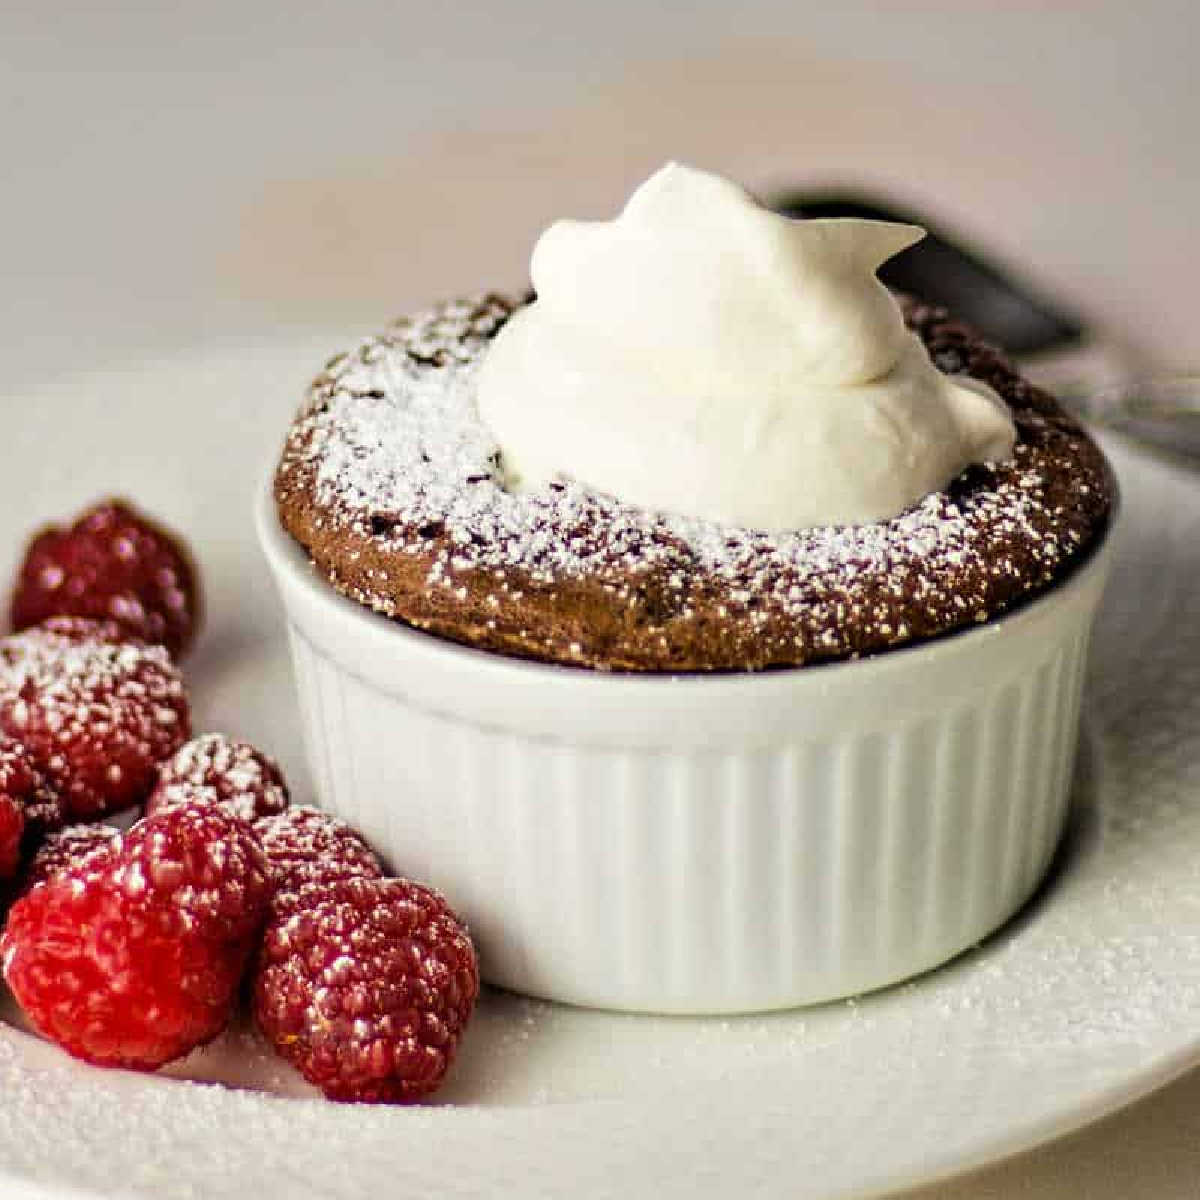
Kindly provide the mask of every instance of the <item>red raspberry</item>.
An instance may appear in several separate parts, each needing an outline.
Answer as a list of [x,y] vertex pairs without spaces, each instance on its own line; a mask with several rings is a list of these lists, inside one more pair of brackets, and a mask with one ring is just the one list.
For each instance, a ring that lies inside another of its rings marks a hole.
[[31,843],[49,830],[62,825],[63,813],[61,801],[49,787],[25,748],[14,740],[0,735],[0,880],[12,878],[18,870],[23,851],[27,852]]
[[38,884],[46,882],[62,872],[79,865],[86,856],[107,846],[118,834],[117,829],[105,824],[98,823],[67,826],[49,834],[38,848],[27,865],[20,881],[20,894],[24,894]]
[[214,1038],[227,1023],[249,951],[266,909],[271,884],[261,849],[247,823],[221,810],[180,806],[146,819],[32,888],[14,905],[0,943],[5,979],[33,1025],[72,1054],[95,1064],[153,1069]]
[[178,806],[138,822],[120,837],[126,874],[122,887],[131,896],[140,892],[169,897],[181,931],[241,942],[255,935],[263,922],[272,889],[270,872],[260,842],[250,823],[214,806],[202,807]]
[[[59,638],[78,644],[98,641],[114,645],[123,645],[131,643],[142,645],[148,644],[144,640],[132,636],[115,621],[71,616],[55,616],[42,622],[43,627],[50,628]],[[6,639],[0,646],[0,654],[14,661],[19,657],[18,651],[5,652],[3,648],[13,639]]]
[[22,742],[52,788],[61,796],[68,818],[91,819],[141,803],[154,785],[157,763],[174,752],[190,735],[189,706],[179,674],[163,647],[114,642],[104,624],[90,630],[87,623],[74,619],[57,619],[0,641],[0,731]]
[[110,500],[85,511],[68,530],[50,527],[37,534],[28,547],[12,599],[12,624],[21,630],[57,615],[73,615],[116,620],[128,633],[145,642],[164,644],[176,656],[192,641],[199,611],[198,585],[190,557],[179,539],[121,500]]
[[0,881],[10,879],[17,873],[21,860],[21,849],[25,826],[23,809],[20,803],[5,792],[0,789]]
[[333,1100],[404,1104],[435,1091],[450,1066],[478,995],[479,981],[475,953],[465,927],[436,892],[404,879],[344,879],[307,907],[268,925],[254,981],[254,1012],[259,1026],[278,1053]]
[[147,815],[166,804],[189,799],[189,788],[202,787],[215,791],[217,801],[247,820],[283,812],[289,805],[289,793],[281,771],[276,763],[249,743],[232,739],[222,734],[205,734],[187,743],[168,761],[160,766],[157,786],[147,805]]
[[272,903],[272,913],[276,918],[296,910],[310,893],[321,893],[335,883],[352,878],[380,878],[383,873],[379,860],[364,839],[350,826],[336,817],[316,809],[300,806],[274,816],[259,819],[254,823],[274,878],[275,891]]

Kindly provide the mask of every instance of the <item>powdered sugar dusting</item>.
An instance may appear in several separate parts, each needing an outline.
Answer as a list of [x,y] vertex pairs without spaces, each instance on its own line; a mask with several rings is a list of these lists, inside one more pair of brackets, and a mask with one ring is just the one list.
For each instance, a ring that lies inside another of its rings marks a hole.
[[[983,619],[1045,583],[1093,537],[1108,501],[1103,466],[1087,453],[1089,442],[985,348],[959,357],[989,382],[1005,377],[1008,395],[1034,399],[1025,410],[1014,405],[1022,437],[1013,463],[974,472],[886,523],[767,533],[633,508],[564,478],[526,494],[504,490],[499,449],[475,410],[474,377],[488,342],[514,307],[501,297],[486,296],[443,306],[397,324],[332,362],[316,382],[289,440],[279,478],[285,492],[291,471],[310,479],[323,526],[367,538],[399,558],[428,555],[423,585],[446,610],[477,607],[482,592],[499,611],[527,587],[545,593],[580,580],[599,587],[613,608],[637,608],[642,640],[660,638],[669,662],[672,642],[696,637],[686,627],[698,617],[723,622],[724,636],[749,667],[833,657],[873,650]],[[387,614],[411,617],[384,579],[357,579],[343,590]],[[549,657],[588,659],[597,648],[550,645]],[[933,327],[939,318],[933,310],[916,310]],[[1053,479],[1069,468],[1074,488]],[[943,319],[941,328],[952,341],[958,330]]]
[[382,876],[383,869],[376,855],[361,835],[339,818],[314,808],[298,805],[281,813],[260,818],[254,824],[273,876],[272,913],[277,919],[293,912],[318,893],[325,892],[333,883],[353,878],[376,878]]
[[68,868],[87,871],[92,868],[83,866],[85,859],[104,849],[118,834],[112,826],[104,824],[77,824],[53,832],[43,841],[26,869],[21,881],[21,890],[26,891],[51,879]]
[[0,641],[0,728],[24,744],[39,768],[63,795],[69,815],[94,816],[142,802],[152,785],[156,764],[175,750],[189,735],[190,713],[181,677],[165,648],[110,638],[111,630],[93,621],[60,618]]
[[209,733],[197,737],[183,745],[171,759],[160,767],[157,786],[148,806],[149,812],[169,803],[185,803],[193,800],[197,788],[211,794],[212,802],[222,804],[230,811],[247,820],[282,812],[289,803],[288,790],[281,771],[276,763],[249,743],[218,733]]
[[20,742],[0,734],[0,802],[14,806],[20,813],[20,823],[23,828],[32,823],[42,831],[51,830],[61,825],[63,818],[62,801],[38,769],[29,753]]

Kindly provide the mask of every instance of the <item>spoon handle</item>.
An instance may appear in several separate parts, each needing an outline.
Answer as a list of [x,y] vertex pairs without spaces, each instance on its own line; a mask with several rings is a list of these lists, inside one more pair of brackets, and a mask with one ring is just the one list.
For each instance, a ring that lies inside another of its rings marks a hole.
[[1184,456],[1200,460],[1200,372],[1185,372],[1176,374],[1151,375],[1087,393],[1065,394],[1060,397],[1067,408],[1087,421]]

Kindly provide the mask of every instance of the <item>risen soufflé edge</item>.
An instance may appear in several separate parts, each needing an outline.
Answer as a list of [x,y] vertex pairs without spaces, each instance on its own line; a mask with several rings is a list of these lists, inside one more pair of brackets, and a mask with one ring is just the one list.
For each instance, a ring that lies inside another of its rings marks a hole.
[[1022,379],[1002,354],[940,308],[903,297],[905,321],[922,339],[939,369],[988,383],[1009,406],[1018,432],[1012,461],[970,468],[949,485],[890,521],[771,534],[637,509],[564,479],[527,495],[505,491],[498,448],[476,413],[471,378],[489,343],[521,301],[489,293],[400,319],[325,366],[288,433],[273,485],[280,521],[336,590],[379,613],[429,633],[484,650],[575,667],[638,672],[752,671],[858,658],[985,623],[1051,588],[1083,561],[1105,533],[1116,492],[1111,470],[1096,444],[1050,395]]

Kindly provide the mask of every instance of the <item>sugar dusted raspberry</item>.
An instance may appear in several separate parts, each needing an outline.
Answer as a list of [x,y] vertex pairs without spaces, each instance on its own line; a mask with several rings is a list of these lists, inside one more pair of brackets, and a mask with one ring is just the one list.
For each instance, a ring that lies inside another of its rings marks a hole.
[[158,763],[173,753],[190,735],[189,706],[179,674],[163,647],[113,641],[111,627],[90,627],[78,618],[48,622],[0,641],[0,731],[22,742],[52,789],[61,796],[68,818],[91,819],[141,803],[154,785]]
[[35,885],[14,905],[0,943],[5,979],[33,1025],[72,1054],[96,1064],[154,1069],[214,1037],[226,1025],[249,951],[265,913],[271,884],[261,849],[247,822],[220,810],[177,807],[148,818]]
[[253,936],[262,924],[273,887],[262,845],[249,822],[218,808],[181,806],[144,818],[121,835],[122,887],[131,897],[144,888],[160,907],[161,913],[176,917],[181,932],[236,941]]
[[23,855],[46,831],[60,826],[63,819],[62,803],[35,765],[28,751],[17,741],[0,735],[0,880],[12,878],[18,870]]
[[0,881],[11,879],[18,871],[21,860],[21,850],[25,827],[23,808],[20,803],[4,792],[0,790]]
[[253,827],[259,836],[274,878],[275,892],[272,902],[273,915],[278,916],[295,910],[304,896],[314,891],[319,893],[336,882],[353,878],[379,878],[383,873],[380,862],[365,840],[350,826],[336,817],[316,809],[298,805],[278,815],[259,819]]
[[289,794],[282,772],[276,763],[249,743],[214,733],[202,735],[185,744],[170,760],[160,766],[157,786],[147,805],[147,813],[153,812],[163,805],[189,798],[188,786],[212,788],[218,801],[240,816],[249,819],[281,813],[289,806]]
[[276,1051],[333,1100],[402,1104],[419,1099],[437,1089],[454,1057],[478,995],[479,981],[475,954],[466,929],[436,892],[407,880],[352,878],[333,884],[327,893],[302,909],[268,925],[254,980],[254,1013],[259,1026]]
[[20,800],[23,808],[26,821],[43,832],[58,828],[62,825],[64,814],[62,802],[35,765],[29,752],[21,743],[0,734],[0,791]]
[[180,540],[125,502],[113,499],[85,511],[69,529],[48,528],[34,537],[27,550],[12,599],[12,623],[19,630],[61,614],[113,619],[132,636],[147,642],[164,644],[176,655],[192,641],[198,616],[198,585],[190,557]]
[[129,643],[145,645],[145,641],[131,635],[115,621],[72,616],[53,616],[40,624],[44,627],[52,630],[58,638],[79,644],[97,641],[115,645],[123,645]]
[[108,846],[119,833],[112,826],[98,823],[72,825],[48,834],[29,861],[20,880],[20,893],[24,894],[39,883],[46,882],[62,872],[80,865],[85,857]]

